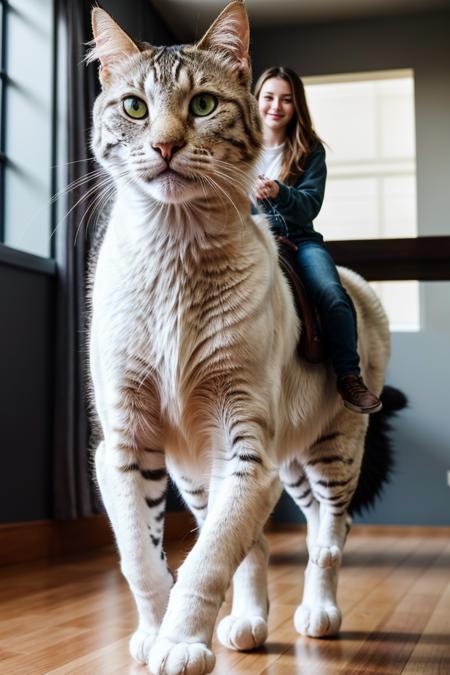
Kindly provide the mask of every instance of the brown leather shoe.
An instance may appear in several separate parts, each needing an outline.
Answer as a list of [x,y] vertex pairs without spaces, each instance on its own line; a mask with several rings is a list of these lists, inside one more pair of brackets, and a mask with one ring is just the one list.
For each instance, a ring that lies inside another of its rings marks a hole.
[[370,391],[365,384],[361,376],[357,375],[349,375],[343,377],[338,380],[337,387],[346,407],[354,412],[366,414],[376,413],[382,409],[382,401]]

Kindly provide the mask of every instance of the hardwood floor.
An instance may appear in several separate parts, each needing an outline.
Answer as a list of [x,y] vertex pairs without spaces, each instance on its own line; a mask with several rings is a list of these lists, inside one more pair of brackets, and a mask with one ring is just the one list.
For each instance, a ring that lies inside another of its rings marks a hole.
[[[303,571],[306,559],[303,531],[295,530],[270,531],[269,536],[271,552],[270,577],[271,610],[268,642],[264,648],[252,653],[229,652],[214,641],[217,660],[214,675],[304,675],[361,674],[448,675],[450,671],[450,539],[448,530],[416,530],[355,528],[347,543],[340,579],[339,598],[344,617],[341,633],[338,639],[315,640],[297,636],[291,619],[301,594]],[[25,563],[0,569],[0,673],[7,675],[104,675],[121,674],[144,675],[147,669],[132,662],[126,643],[135,623],[134,604],[119,571],[115,551],[108,549],[48,562]],[[179,544],[170,543],[168,551],[171,563],[176,566],[189,548],[190,541],[185,539]]]

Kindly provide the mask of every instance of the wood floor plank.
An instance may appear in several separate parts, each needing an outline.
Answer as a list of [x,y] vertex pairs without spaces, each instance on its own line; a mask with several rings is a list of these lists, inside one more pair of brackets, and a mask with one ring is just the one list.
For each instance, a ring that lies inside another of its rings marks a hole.
[[[296,635],[292,618],[301,596],[306,555],[304,531],[269,532],[271,555],[269,582],[271,605],[268,641],[262,649],[247,653],[228,651],[214,638],[213,645],[217,658],[214,675],[397,675],[447,675],[450,671],[450,548],[447,534],[434,531],[428,539],[423,529],[404,535],[400,532],[378,529],[376,534],[362,530],[349,536],[340,577],[339,603],[345,613],[340,638],[316,640]],[[30,563],[0,570],[0,673],[10,675],[144,675],[149,671],[131,660],[127,643],[136,623],[134,603],[118,566],[117,553],[112,549],[64,558],[58,563]],[[178,545],[175,541],[169,545],[168,556],[172,567],[177,567],[193,543],[189,536]],[[219,616],[229,614],[231,595],[229,591]]]
[[450,579],[446,589],[437,604],[411,655],[407,665],[403,672],[403,675],[423,675],[424,672],[428,675],[447,675],[450,671]]
[[[379,623],[376,629],[372,632],[347,666],[345,670],[346,675],[369,675],[382,672],[388,675],[397,675],[402,673],[427,623],[448,583],[448,566],[450,550],[450,545],[446,544],[443,551],[439,553],[427,569],[419,577],[397,604],[390,615]],[[446,568],[442,566],[442,562],[447,564]]]

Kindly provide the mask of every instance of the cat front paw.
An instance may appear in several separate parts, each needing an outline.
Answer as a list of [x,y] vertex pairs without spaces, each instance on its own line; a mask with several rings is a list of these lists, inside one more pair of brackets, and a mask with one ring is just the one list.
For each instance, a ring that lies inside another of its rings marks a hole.
[[311,607],[303,602],[297,609],[294,616],[294,624],[297,632],[303,635],[315,638],[321,638],[336,635],[339,631],[342,619],[341,611],[335,605],[319,605],[316,607]]
[[158,633],[151,633],[142,629],[137,629],[129,641],[129,650],[132,657],[139,663],[146,664],[148,663],[150,651],[157,638]]
[[181,642],[177,643],[165,638],[158,638],[151,650],[149,660],[149,668],[152,675],[205,675],[213,670],[215,663],[215,657],[212,651],[203,643],[191,643]]
[[264,618],[259,616],[239,617],[228,615],[221,620],[217,628],[217,636],[219,640],[225,647],[235,650],[252,650],[261,646],[267,638],[268,631],[267,622]]

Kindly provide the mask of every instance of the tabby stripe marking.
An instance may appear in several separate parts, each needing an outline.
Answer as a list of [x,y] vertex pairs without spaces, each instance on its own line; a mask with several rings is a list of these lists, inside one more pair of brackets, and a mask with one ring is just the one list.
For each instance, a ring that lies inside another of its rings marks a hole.
[[155,537],[152,535],[150,535],[151,540],[155,547],[159,545],[160,541],[160,538]]
[[200,489],[188,490],[183,490],[184,495],[185,494],[192,495],[198,495],[206,493],[204,488],[198,488]]
[[311,447],[314,447],[318,445],[327,441],[333,440],[342,435],[342,433],[340,432],[332,432],[331,434],[325,435],[321,437],[317,440],[314,443]]
[[117,98],[110,101],[105,105],[103,112],[104,112],[110,107],[112,107],[118,105],[121,101],[122,100],[121,98]]
[[134,463],[132,464],[118,467],[119,471],[123,473],[125,473],[135,471],[139,471],[139,467],[138,464]]
[[350,479],[339,481],[340,480],[330,481],[322,480],[316,481],[316,484],[319,485],[323,486],[327,488],[342,486],[348,485],[353,479],[354,481],[354,476],[353,476],[349,478]]
[[234,445],[246,440],[252,440],[256,441],[258,440],[254,434],[239,434],[235,436],[232,440],[232,445]]
[[111,142],[107,143],[103,149],[102,153],[104,158],[108,158],[110,154],[112,149],[116,147],[116,146],[121,142],[117,140],[117,141],[113,143]]
[[[132,452],[133,451],[133,447],[129,444],[124,442],[118,442],[115,447],[118,449]],[[121,433],[121,431],[117,430],[115,430],[115,433]]]
[[314,466],[320,463],[328,464],[336,462],[341,462],[349,465],[353,464],[354,459],[346,459],[338,455],[333,455],[331,456],[326,456],[314,459],[307,462],[307,466]]
[[255,455],[249,454],[241,454],[240,456],[239,454],[239,459],[244,462],[254,462],[261,465],[263,464],[261,457]]
[[290,488],[296,488],[301,486],[304,481],[305,481],[306,477],[303,473],[298,480],[294,483],[289,484],[285,483],[285,487]]
[[165,47],[161,47],[156,53],[153,58],[152,66],[155,66],[161,58],[165,52]]
[[157,522],[161,522],[164,518],[165,514],[165,511],[161,511],[155,518],[156,523]]
[[[256,417],[250,417],[245,420],[237,419],[230,424],[228,428],[229,433],[231,434],[235,427],[239,425],[243,425],[248,426],[248,424],[254,424],[262,429],[267,430],[267,422],[265,419]],[[238,390],[233,390],[236,392],[246,397],[247,401],[250,395],[246,392]],[[234,391],[230,393],[234,396]]]
[[206,503],[205,505],[199,506],[191,505],[193,509],[198,510],[203,510],[207,508],[208,504]]
[[173,76],[174,80],[178,80],[179,75],[182,67],[184,65],[180,58],[175,65]]
[[321,499],[330,501],[334,502],[339,500],[343,498],[348,498],[348,497],[345,493],[341,493],[333,496],[326,496],[318,492],[315,492],[316,496]]
[[346,499],[335,503],[333,503],[333,507],[340,508],[348,505],[349,501],[350,500]]
[[252,133],[252,129],[248,121],[247,114],[248,110],[245,110],[242,104],[239,100],[231,98],[231,99],[224,99],[223,100],[228,103],[235,104],[239,109],[241,114],[241,118],[246,134],[254,148],[258,147],[258,144]]
[[159,469],[149,469],[141,470],[141,474],[144,479],[149,480],[158,481],[166,477],[167,473],[166,469],[163,468]]
[[151,498],[146,497],[145,500],[148,506],[151,508],[158,506],[164,502],[167,496],[167,490],[165,490],[162,495],[158,498],[153,499]]

